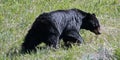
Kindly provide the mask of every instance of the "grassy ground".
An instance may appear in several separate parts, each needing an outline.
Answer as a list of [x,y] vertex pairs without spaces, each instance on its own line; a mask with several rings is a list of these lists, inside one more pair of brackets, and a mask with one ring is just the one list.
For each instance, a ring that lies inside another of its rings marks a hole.
[[[120,59],[120,1],[118,0],[0,0],[0,60],[93,60],[91,59],[96,60],[102,59],[105,60],[111,60]],[[101,24],[101,30],[102,34],[100,36],[96,36],[92,33],[88,31],[84,30],[81,30],[80,32],[85,41],[86,44],[82,44],[81,46],[72,46],[74,47],[67,50],[66,50],[62,48],[56,50],[56,51],[49,49],[41,49],[43,50],[37,49],[39,50],[35,53],[29,54],[22,54],[19,52],[21,43],[23,42],[24,37],[29,29],[31,25],[35,19],[39,14],[43,12],[47,12],[60,9],[69,9],[71,8],[77,8],[87,12],[94,13],[96,14]]]

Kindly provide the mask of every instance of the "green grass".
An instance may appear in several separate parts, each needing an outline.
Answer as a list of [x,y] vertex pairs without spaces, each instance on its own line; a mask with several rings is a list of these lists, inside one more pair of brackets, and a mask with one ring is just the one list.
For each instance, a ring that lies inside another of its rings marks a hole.
[[[119,53],[120,43],[120,2],[119,0],[118,0],[0,0],[0,60],[80,60],[103,59],[112,59],[110,60],[116,59],[116,55],[119,60],[120,55]],[[22,54],[19,52],[21,44],[23,41],[24,37],[31,26],[35,19],[40,13],[47,12],[60,9],[70,9],[72,8],[77,8],[87,12],[94,13],[96,14],[100,22],[101,26],[101,30],[102,34],[100,36],[96,36],[92,33],[88,31],[84,30],[81,30],[80,32],[86,44],[82,44],[81,46],[72,46],[74,47],[67,50],[60,48],[55,51],[51,49],[41,49],[43,50],[37,49],[39,50],[35,53],[29,54]]]

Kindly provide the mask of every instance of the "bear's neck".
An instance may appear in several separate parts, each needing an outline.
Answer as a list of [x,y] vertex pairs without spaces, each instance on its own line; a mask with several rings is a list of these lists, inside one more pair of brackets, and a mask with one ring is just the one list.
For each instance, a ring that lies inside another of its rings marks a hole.
[[81,29],[88,29],[87,25],[88,25],[86,18],[87,14],[87,12],[85,16],[84,14],[84,17],[82,19]]
[[80,28],[83,29],[87,29],[86,24],[87,24],[85,19],[87,15],[91,14],[78,9],[74,9],[78,12],[80,12],[78,14],[79,18],[82,18],[80,19],[82,23]]

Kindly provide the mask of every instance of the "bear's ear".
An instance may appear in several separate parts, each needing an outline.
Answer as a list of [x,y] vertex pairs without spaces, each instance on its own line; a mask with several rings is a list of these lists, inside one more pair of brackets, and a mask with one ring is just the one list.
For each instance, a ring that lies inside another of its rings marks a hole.
[[92,15],[96,16],[94,12]]

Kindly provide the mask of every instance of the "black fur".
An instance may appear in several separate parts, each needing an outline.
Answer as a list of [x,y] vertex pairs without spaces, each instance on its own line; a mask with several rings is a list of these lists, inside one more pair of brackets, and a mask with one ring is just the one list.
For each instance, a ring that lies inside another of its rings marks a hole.
[[[71,42],[74,43],[79,43],[79,44],[83,42],[83,40],[79,33],[80,29],[84,29],[89,30],[95,33],[96,34],[100,34],[98,29],[100,26],[98,21],[95,15],[96,14],[92,14],[82,11],[78,9],[71,9],[67,10],[61,10],[53,11],[48,13],[44,13],[37,17],[31,28],[28,32],[22,45],[22,50],[27,51],[29,51],[35,49],[36,46],[42,42],[44,42],[46,45],[51,46],[55,48],[57,48],[59,43],[59,40],[62,39],[63,39],[64,42],[66,46],[69,46]],[[98,32],[94,32],[94,30],[96,31]]]

